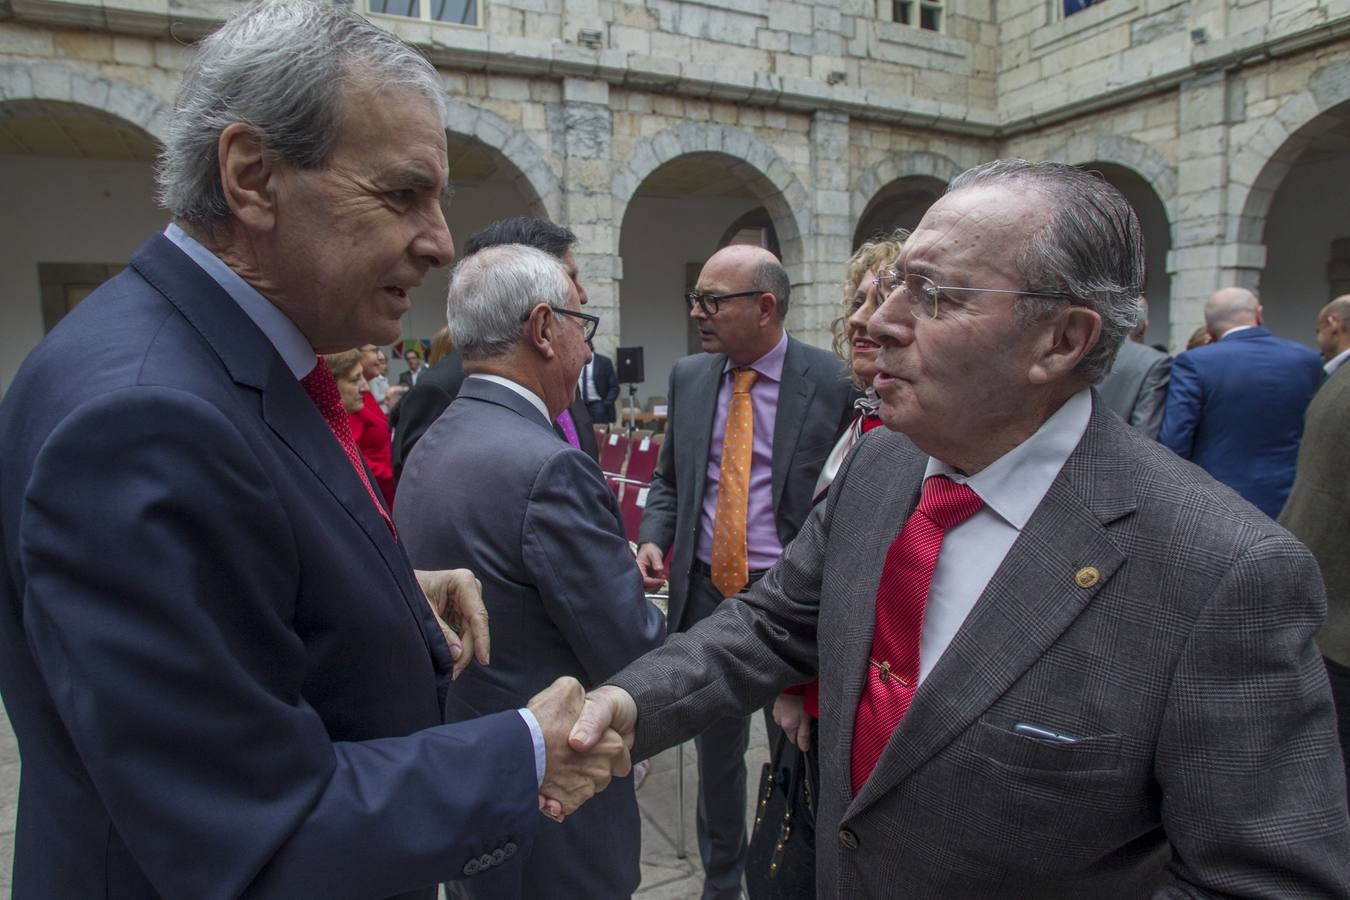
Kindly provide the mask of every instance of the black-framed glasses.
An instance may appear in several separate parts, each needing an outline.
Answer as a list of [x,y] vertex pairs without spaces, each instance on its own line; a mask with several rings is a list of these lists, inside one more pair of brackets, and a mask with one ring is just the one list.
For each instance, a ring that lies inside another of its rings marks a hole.
[[[599,316],[552,305],[545,304],[554,312],[580,321],[583,334],[583,341],[588,342],[592,340],[597,331],[600,320]],[[533,311],[533,308],[522,317],[521,322],[526,322]]]
[[696,304],[709,317],[716,316],[720,310],[720,305],[727,300],[751,296],[757,296],[765,292],[758,290],[751,290],[719,295],[696,291],[689,291],[684,296],[687,309],[691,313]]
[[937,319],[944,292],[995,293],[1066,300],[1072,303],[1076,298],[1064,292],[1047,292],[969,287],[944,286],[938,285],[925,276],[912,273],[902,273],[893,268],[886,268],[876,278],[880,304],[896,290],[902,290],[912,315],[916,319]]

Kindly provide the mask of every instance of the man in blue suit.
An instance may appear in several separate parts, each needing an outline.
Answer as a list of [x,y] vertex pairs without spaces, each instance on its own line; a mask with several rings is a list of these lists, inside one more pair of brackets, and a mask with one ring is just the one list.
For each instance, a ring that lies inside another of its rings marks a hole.
[[[14,897],[225,897],[432,898],[437,881],[472,877],[528,850],[537,829],[540,791],[559,800],[549,813],[564,814],[628,765],[616,734],[608,754],[587,758],[566,750],[566,733],[582,701],[580,684],[559,681],[527,704],[467,723],[444,725],[443,707],[452,675],[470,656],[436,616],[483,615],[473,578],[466,573],[415,573],[350,439],[331,374],[315,355],[396,338],[411,288],[454,255],[439,201],[448,179],[440,77],[420,55],[350,11],[305,0],[274,0],[251,7],[205,41],[181,88],[159,172],[160,193],[174,223],[143,245],[126,270],[85,301],[28,357],[0,408],[0,687],[24,757],[15,843]],[[486,619],[471,627],[480,661],[487,662]]]
[[1203,315],[1212,342],[1181,354],[1175,359],[1159,441],[1179,455],[1194,462],[1273,518],[1280,513],[1293,482],[1305,411],[1321,381],[1322,369],[1318,353],[1293,341],[1277,337],[1262,326],[1262,308],[1253,292],[1237,287],[1218,290],[1206,302]]

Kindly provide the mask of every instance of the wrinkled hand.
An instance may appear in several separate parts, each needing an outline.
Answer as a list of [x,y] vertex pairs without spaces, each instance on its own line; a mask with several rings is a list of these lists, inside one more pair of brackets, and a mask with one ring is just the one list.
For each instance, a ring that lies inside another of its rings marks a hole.
[[590,704],[580,683],[573,678],[562,677],[532,699],[527,706],[537,719],[544,737],[546,756],[544,779],[539,792],[540,810],[559,823],[593,796],[604,789],[613,777],[627,775],[632,768],[628,751],[632,741],[623,739],[616,730],[597,726],[594,737],[583,748],[568,740],[579,717]]
[[804,700],[802,696],[783,693],[776,698],[772,710],[773,721],[786,733],[788,738],[803,752],[809,751],[811,743],[811,723],[810,716],[804,712],[803,706]]
[[489,665],[490,647],[488,613],[482,601],[480,582],[468,568],[451,570],[415,571],[415,575],[437,619],[455,662],[452,677],[457,678],[475,657],[482,666]]
[[658,590],[666,581],[664,566],[664,555],[654,543],[647,542],[640,545],[636,553],[636,560],[643,579],[644,589],[649,592]]

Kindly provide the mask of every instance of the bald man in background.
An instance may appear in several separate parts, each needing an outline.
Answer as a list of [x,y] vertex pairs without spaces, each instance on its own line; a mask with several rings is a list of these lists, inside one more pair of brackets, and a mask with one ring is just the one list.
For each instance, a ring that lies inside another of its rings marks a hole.
[[1252,291],[1234,287],[1221,289],[1209,297],[1204,307],[1205,327],[1212,342],[1180,354],[1174,361],[1160,441],[1180,456],[1197,464],[1271,517],[1278,516],[1291,490],[1303,427],[1304,414],[1324,375],[1318,353],[1296,342],[1276,336],[1262,326],[1262,306]]

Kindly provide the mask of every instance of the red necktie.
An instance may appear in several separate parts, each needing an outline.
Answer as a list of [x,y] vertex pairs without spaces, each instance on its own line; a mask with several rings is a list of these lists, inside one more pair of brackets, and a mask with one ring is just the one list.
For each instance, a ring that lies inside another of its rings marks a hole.
[[343,405],[333,374],[324,359],[320,356],[314,369],[299,382],[321,413],[359,477],[367,492],[392,534],[397,538],[397,533],[387,511],[377,498],[360,457],[360,452],[352,436],[348,412]]
[[576,449],[581,449],[579,435],[572,417],[569,410],[564,409],[557,418],[555,422],[563,432],[563,434],[569,445]]
[[968,486],[951,481],[947,476],[932,476],[924,482],[921,499],[887,552],[875,604],[875,629],[865,684],[857,708],[852,749],[852,788],[855,796],[875,767],[891,735],[908,710],[919,680],[921,635],[928,594],[945,532],[976,514],[985,504]]

